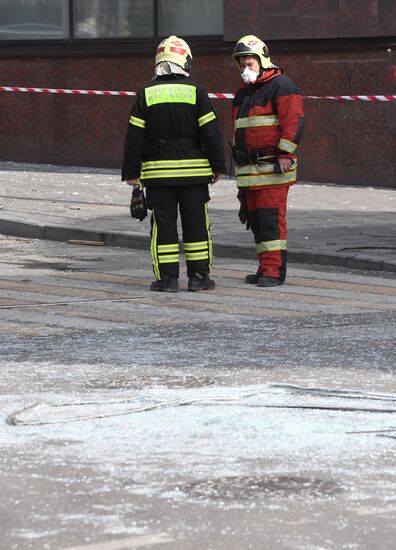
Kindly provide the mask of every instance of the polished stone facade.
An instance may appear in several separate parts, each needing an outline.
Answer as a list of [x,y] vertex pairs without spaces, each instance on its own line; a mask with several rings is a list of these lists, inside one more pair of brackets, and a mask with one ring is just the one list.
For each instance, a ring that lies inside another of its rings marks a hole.
[[[389,0],[360,0],[361,11],[353,9],[356,3],[349,0],[248,0],[225,0],[224,45],[211,53],[195,52],[192,77],[210,92],[235,92],[239,85],[239,72],[231,57],[234,42],[243,35],[253,33],[268,41],[272,58],[300,87],[303,94],[321,96],[329,95],[396,94],[396,56],[390,39],[387,44],[378,37],[396,35],[396,2]],[[132,101],[131,97],[0,92],[0,160],[7,160],[112,167],[118,167],[121,163],[123,141]],[[306,115],[306,130],[300,152],[299,178],[303,180],[355,185],[396,186],[396,103],[305,99],[304,104]],[[137,90],[153,76],[154,47],[142,54],[72,55],[65,53],[37,56],[0,56],[0,86],[24,86],[104,90]],[[213,104],[220,119],[228,158],[227,140],[232,136],[230,100],[214,99]]]

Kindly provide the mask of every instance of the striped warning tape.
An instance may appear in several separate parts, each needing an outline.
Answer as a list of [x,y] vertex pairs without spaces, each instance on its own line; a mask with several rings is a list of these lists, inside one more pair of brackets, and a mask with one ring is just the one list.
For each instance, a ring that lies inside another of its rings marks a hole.
[[128,96],[135,96],[138,92],[124,91],[109,91],[87,90],[60,89],[56,88],[47,88],[25,87],[7,87],[0,87],[0,91],[17,92],[29,92],[48,93],[55,94],[96,95],[105,95]]
[[356,101],[380,101],[385,102],[396,101],[396,95],[339,95],[337,96],[303,96],[304,99],[326,99],[335,100]]
[[[135,91],[111,91],[89,90],[66,89],[52,88],[22,87],[8,86],[0,87],[0,91],[11,92],[32,92],[41,93],[62,94],[85,95],[100,95],[123,96],[134,96],[138,93]],[[322,100],[326,99],[333,100],[356,101],[370,101],[391,102],[396,101],[396,95],[347,95],[325,96],[318,96],[308,95],[306,96],[301,96],[305,99],[311,99]],[[210,98],[221,99],[233,99],[235,94],[229,93],[222,93],[218,92],[208,94]]]

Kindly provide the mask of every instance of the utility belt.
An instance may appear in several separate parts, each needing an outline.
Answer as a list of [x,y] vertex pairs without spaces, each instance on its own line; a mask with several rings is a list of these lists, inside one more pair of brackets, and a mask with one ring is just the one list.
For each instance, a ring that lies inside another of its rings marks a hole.
[[277,160],[276,148],[267,148],[253,149],[249,152],[238,150],[234,147],[234,159],[237,165],[241,166],[249,164],[258,164],[272,162]]
[[146,141],[143,151],[143,155],[150,157],[159,158],[165,153],[169,153],[181,148],[186,149],[202,149],[201,143],[198,137],[179,137],[175,138],[153,138]]
[[237,150],[235,146],[233,148],[233,157],[237,166],[245,166],[249,164],[265,164],[269,163],[274,165],[274,172],[279,173],[281,172],[276,152],[276,148],[267,148],[253,149],[249,152]]

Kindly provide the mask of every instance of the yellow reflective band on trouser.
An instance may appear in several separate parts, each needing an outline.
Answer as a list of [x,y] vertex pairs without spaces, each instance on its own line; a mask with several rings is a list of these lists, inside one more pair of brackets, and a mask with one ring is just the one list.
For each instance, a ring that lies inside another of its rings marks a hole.
[[208,205],[206,202],[204,206],[205,208],[205,212],[206,228],[208,236],[208,245],[209,265],[209,271],[210,273],[212,269],[213,253],[213,247],[210,228],[210,222],[208,214]]
[[179,245],[177,242],[176,244],[172,244],[160,245],[157,246],[158,253],[167,253],[174,252],[178,253],[179,251]]
[[183,242],[184,250],[187,251],[200,250],[208,247],[208,241],[200,241],[202,242],[184,243]]
[[279,142],[278,147],[280,150],[289,152],[290,153],[294,153],[297,147],[297,144],[284,138],[281,138]]
[[207,259],[209,258],[209,241],[200,241],[202,242],[184,243],[184,249],[186,260],[194,261],[198,260]]
[[176,84],[161,84],[149,87],[145,89],[145,97],[147,106],[149,107],[156,104],[165,103],[185,103],[195,105],[196,103],[196,90],[195,86],[175,83]]
[[151,219],[151,234],[150,249],[154,274],[157,280],[161,279],[158,263],[157,248],[158,228],[155,217],[155,212],[153,209]]
[[179,262],[179,243],[175,243],[173,244],[157,245],[158,264]]
[[279,125],[279,121],[278,116],[274,115],[264,115],[260,116],[255,116],[237,119],[234,122],[234,129],[245,128],[263,126],[275,126]]
[[179,254],[176,254],[172,255],[169,254],[165,255],[158,255],[158,263],[161,264],[166,263],[170,263],[179,262]]
[[268,252],[282,250],[286,250],[287,248],[287,241],[285,240],[274,240],[270,241],[264,241],[256,245],[256,250],[259,255],[259,253]]
[[294,182],[297,176],[296,172],[297,162],[295,161],[288,172],[279,174],[274,172],[274,164],[254,164],[243,166],[236,166],[235,171],[236,171],[237,183],[238,187],[263,186],[290,183]]
[[216,117],[215,113],[212,110],[211,112],[198,118],[198,122],[199,126],[202,126],[207,123],[215,119]]
[[207,249],[206,251],[198,252],[185,252],[185,256],[186,260],[193,261],[195,261],[209,259],[209,252]]
[[129,123],[143,129],[145,129],[146,125],[145,120],[141,119],[137,117],[131,116],[129,120]]

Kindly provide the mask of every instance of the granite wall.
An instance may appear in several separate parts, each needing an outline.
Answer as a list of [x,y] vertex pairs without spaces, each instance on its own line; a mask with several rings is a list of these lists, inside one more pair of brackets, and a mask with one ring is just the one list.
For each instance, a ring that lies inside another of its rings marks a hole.
[[[0,159],[25,162],[112,167],[121,166],[122,145],[133,97],[0,92]],[[300,152],[300,178],[307,181],[330,182],[355,185],[396,186],[396,103],[322,100],[305,99],[306,129]],[[286,51],[277,47],[277,43],[268,41],[272,58],[300,87],[304,95],[396,94],[395,52],[385,48],[330,49],[316,52]],[[138,56],[117,57],[105,56],[0,59],[0,86],[25,86],[104,90],[137,90],[152,77],[153,67],[152,55]],[[194,59],[192,76],[210,92],[234,92],[239,84],[239,72],[231,58],[232,44],[228,51],[212,54],[197,54]],[[213,99],[213,104],[220,120],[225,142],[231,138],[230,100]]]

